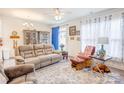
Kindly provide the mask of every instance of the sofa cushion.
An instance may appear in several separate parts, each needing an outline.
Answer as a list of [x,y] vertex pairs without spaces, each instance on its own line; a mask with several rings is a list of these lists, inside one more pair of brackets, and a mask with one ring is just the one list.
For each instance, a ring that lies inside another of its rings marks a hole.
[[62,58],[63,57],[59,54],[50,54],[48,55],[52,58],[52,62],[57,62],[61,60]]
[[44,47],[45,54],[51,54],[53,50],[51,45],[50,44],[46,44],[44,45],[45,49]]
[[36,56],[44,55],[45,54],[44,49],[44,45],[42,44],[35,44],[34,47],[34,49]]
[[36,56],[35,55],[33,47],[33,45],[22,45],[24,46],[19,46],[20,57],[21,56],[25,58],[28,58]]
[[33,57],[31,58],[26,58],[24,62],[27,64],[27,63],[34,64],[40,63],[40,59],[37,57]]
[[41,55],[43,56],[38,56],[38,57],[40,60],[40,62],[49,61],[51,61],[51,56],[47,55]]
[[52,64],[52,61],[48,60],[49,61],[41,62],[40,65],[42,67]]

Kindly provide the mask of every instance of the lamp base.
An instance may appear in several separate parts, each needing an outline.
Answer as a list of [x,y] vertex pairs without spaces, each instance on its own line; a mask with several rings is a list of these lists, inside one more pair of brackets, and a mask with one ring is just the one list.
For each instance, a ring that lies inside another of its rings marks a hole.
[[101,45],[101,49],[99,51],[99,57],[103,58],[106,54],[106,51],[104,49],[104,45]]

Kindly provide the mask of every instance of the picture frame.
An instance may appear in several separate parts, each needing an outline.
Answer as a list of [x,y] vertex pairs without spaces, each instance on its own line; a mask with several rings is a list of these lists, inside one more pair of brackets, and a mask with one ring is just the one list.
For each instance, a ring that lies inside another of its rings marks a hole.
[[70,40],[74,40],[74,37],[70,37]]
[[80,31],[78,31],[80,30],[76,31],[76,35],[80,35]]
[[80,41],[80,37],[77,37],[77,41]]
[[70,26],[69,29],[69,35],[72,36],[76,35],[76,26]]

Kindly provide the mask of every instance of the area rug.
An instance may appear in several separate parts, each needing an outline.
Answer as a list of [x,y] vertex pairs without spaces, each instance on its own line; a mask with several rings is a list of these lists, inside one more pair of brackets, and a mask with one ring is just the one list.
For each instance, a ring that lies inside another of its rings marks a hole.
[[[64,61],[64,60],[62,61],[52,65],[50,65],[46,67],[36,70],[36,74],[35,75],[37,79],[37,83],[40,84],[120,84],[124,83],[124,82],[121,78],[118,73],[114,73],[106,74],[104,76],[100,74],[96,73],[94,73],[90,70],[89,69],[85,69],[78,71],[76,71],[73,67],[72,69],[70,62],[68,61]],[[32,72],[31,74],[28,75],[33,76]]]

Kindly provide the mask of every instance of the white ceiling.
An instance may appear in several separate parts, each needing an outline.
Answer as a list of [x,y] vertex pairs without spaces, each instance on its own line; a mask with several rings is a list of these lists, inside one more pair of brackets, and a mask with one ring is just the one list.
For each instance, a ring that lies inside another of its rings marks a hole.
[[[54,16],[55,12],[53,8],[0,8],[0,15],[6,16],[10,16],[20,18],[25,20],[29,20],[38,21],[45,24],[52,25],[56,24],[57,23],[54,18]],[[72,20],[79,17],[90,14],[90,13],[94,13],[99,12],[105,10],[107,10],[107,8],[60,8],[60,11],[64,13],[64,15],[62,19],[59,23],[62,23],[67,21]]]

